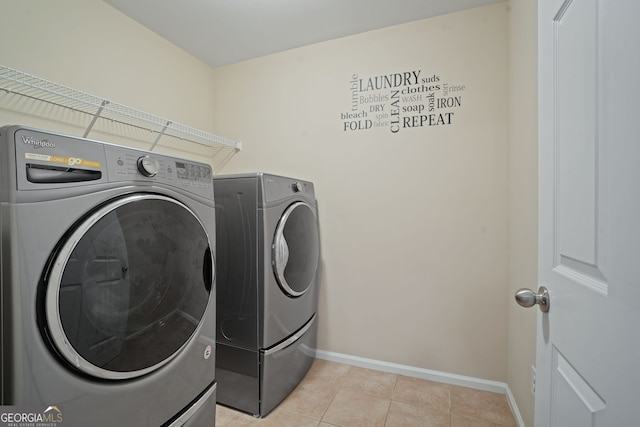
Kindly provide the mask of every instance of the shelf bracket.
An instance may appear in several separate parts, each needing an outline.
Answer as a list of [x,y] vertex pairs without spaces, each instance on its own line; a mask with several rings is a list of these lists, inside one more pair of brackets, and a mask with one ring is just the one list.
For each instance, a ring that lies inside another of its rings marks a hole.
[[164,134],[166,130],[171,123],[171,121],[167,121],[163,128],[158,134],[156,138],[153,143],[149,149],[149,151],[153,151],[153,150],[159,141],[160,139]]
[[107,100],[103,100],[100,107],[98,109],[94,115],[92,120],[88,127],[84,133],[82,138],[86,138],[88,134],[89,134],[95,123],[101,114],[104,108],[110,102]]

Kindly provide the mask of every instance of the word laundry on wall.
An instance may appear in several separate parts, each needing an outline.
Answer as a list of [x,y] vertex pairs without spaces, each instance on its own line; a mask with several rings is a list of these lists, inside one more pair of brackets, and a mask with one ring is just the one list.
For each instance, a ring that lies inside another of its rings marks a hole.
[[363,77],[356,73],[352,74],[349,84],[351,107],[349,111],[340,113],[341,126],[345,132],[369,130],[383,128],[395,134],[405,129],[452,125],[455,121],[455,113],[463,104],[463,92],[466,88],[465,84],[445,82],[439,74],[424,73],[419,69],[408,71],[382,75]]

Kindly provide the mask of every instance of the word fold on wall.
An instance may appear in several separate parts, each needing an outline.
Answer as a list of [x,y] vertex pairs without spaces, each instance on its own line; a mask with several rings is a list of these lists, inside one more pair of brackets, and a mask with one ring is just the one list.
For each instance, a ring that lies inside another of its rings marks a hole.
[[349,83],[351,98],[351,107],[349,111],[340,113],[342,128],[345,132],[385,129],[396,134],[406,129],[425,128],[436,126],[448,126],[455,123],[455,112],[463,105],[464,84],[445,82],[439,74],[425,73],[420,69],[390,74],[364,77],[353,73]]

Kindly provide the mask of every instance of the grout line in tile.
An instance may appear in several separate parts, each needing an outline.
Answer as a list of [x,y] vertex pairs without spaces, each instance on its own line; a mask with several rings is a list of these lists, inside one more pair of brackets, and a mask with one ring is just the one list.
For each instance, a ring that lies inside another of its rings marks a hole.
[[340,383],[332,397],[331,400],[324,410],[321,416],[319,421],[320,423],[324,422],[323,420],[329,408],[334,401],[337,395],[342,388],[347,377],[353,366],[349,366],[349,368],[343,377]]
[[[389,399],[389,402],[385,416],[383,426],[386,426],[388,418],[390,413],[392,401],[393,400]],[[395,389],[395,384],[394,387]]]

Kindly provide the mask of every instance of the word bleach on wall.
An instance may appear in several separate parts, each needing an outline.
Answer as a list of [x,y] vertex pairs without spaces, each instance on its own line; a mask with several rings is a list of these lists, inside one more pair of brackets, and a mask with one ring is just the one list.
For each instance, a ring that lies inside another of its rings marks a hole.
[[462,106],[462,92],[466,89],[464,84],[444,82],[438,74],[426,74],[421,70],[413,70],[403,72],[376,76],[362,77],[357,74],[352,74],[349,84],[351,99],[351,109],[340,114],[342,130],[346,132],[383,128],[395,134],[405,129],[450,125],[454,123],[456,110]]

